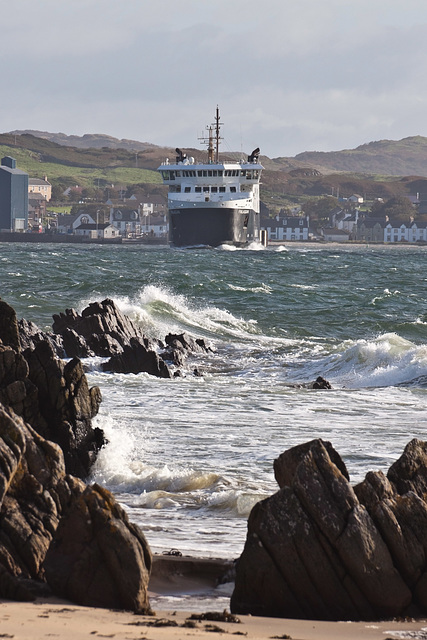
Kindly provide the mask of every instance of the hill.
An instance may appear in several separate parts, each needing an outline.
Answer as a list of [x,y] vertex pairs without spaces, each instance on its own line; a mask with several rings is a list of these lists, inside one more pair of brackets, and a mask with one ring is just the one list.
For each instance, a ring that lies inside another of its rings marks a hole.
[[151,146],[139,152],[133,152],[119,148],[105,147],[98,149],[69,147],[29,134],[19,135],[15,134],[0,134],[0,151],[1,157],[8,155],[16,158],[19,168],[29,173],[30,177],[40,177],[46,175],[51,183],[66,187],[78,184],[85,187],[110,184],[122,185],[139,184],[161,184],[161,178],[155,169],[165,157],[166,150]]
[[[382,140],[361,145],[357,148],[330,152],[307,151],[292,157],[280,157],[273,159],[262,156],[263,164],[268,171],[287,171],[298,168],[312,167],[324,174],[339,172],[388,176],[406,176],[410,175],[427,176],[427,138],[422,136],[412,136],[398,141]],[[165,156],[174,153],[173,148],[163,148],[147,142],[119,139],[103,134],[87,134],[79,136],[31,130],[23,130],[0,135],[0,139],[7,135],[12,144],[16,136],[27,141],[29,136],[59,145],[78,149],[119,150],[127,151],[131,159],[135,159],[135,152],[138,152],[138,166],[155,169]],[[200,156],[200,150],[191,149],[191,155]]]
[[[303,198],[330,195],[347,197],[357,192],[366,199],[381,198],[419,193],[427,199],[427,179],[419,176],[427,176],[427,138],[418,137],[395,141],[373,142],[353,150],[326,153],[310,152],[299,154],[294,158],[269,158],[261,155],[261,161],[265,168],[262,184],[262,198],[277,209]],[[52,184],[64,188],[77,185],[84,187],[101,187],[138,185],[151,192],[155,190],[166,191],[156,169],[166,157],[175,158],[175,150],[145,143],[126,142],[141,145],[138,150],[120,147],[124,141],[102,135],[68,136],[35,131],[33,132],[0,134],[0,157],[10,155],[16,158],[18,166],[32,177],[41,177],[46,175]],[[205,157],[204,149],[183,149],[186,153],[200,160]],[[232,160],[241,157],[237,154],[221,154],[224,159]],[[64,146],[65,141],[78,142],[80,146]],[[61,142],[52,141],[48,137],[54,137]]]
[[62,133],[52,133],[44,131],[30,130],[18,130],[10,132],[10,135],[30,135],[53,142],[57,144],[69,147],[101,149],[101,148],[124,149],[131,152],[142,151],[152,148],[160,148],[156,145],[146,142],[139,142],[134,140],[120,139],[104,134],[84,134],[83,136],[69,135]]
[[420,136],[406,137],[400,141],[382,140],[362,145],[352,150],[345,150],[333,152],[303,152],[294,157],[298,161],[320,169],[323,173],[333,171],[341,171],[355,173],[363,173],[396,176],[418,175],[427,176],[427,138]]

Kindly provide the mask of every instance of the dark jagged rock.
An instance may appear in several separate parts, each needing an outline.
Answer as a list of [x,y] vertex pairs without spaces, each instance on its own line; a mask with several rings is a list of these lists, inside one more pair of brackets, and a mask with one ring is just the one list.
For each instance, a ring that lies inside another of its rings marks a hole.
[[136,373],[145,372],[155,376],[168,378],[172,377],[168,367],[164,361],[157,353],[158,343],[147,338],[140,329],[131,319],[121,312],[112,300],[107,299],[101,302],[92,303],[79,314],[74,309],[68,309],[63,313],[54,316],[53,330],[62,336],[63,341],[66,352],[69,357],[83,357],[94,355],[103,357],[110,356],[110,360],[103,365],[103,371],[126,373]]
[[273,463],[275,478],[280,488],[284,486],[291,486],[297,467],[313,446],[322,444],[325,448],[331,460],[338,468],[348,481],[350,478],[346,466],[342,459],[333,447],[331,443],[317,439],[294,447],[281,454]]
[[88,487],[81,481],[66,474],[64,458],[59,446],[46,440],[10,410],[0,405],[0,598],[32,600],[35,592],[40,593],[46,577],[53,594],[67,597],[78,604],[129,609],[136,612],[145,612],[149,610],[147,591],[151,562],[151,552],[143,535],[137,527],[131,524],[123,510],[108,491],[97,486]]
[[55,532],[53,542],[47,554],[44,565],[47,580],[54,592],[84,606],[97,606],[128,609],[142,614],[150,611],[147,590],[152,560],[150,551],[144,536],[137,526],[130,523],[124,511],[116,502],[110,492],[97,485],[86,489],[67,511]]
[[331,384],[327,380],[320,376],[319,375],[316,379],[310,386],[313,389],[332,389]]
[[[60,448],[56,445],[45,440],[20,418],[0,405],[0,565],[12,576],[19,578],[43,579],[42,563],[52,538],[52,534],[58,525],[61,508],[71,496],[71,490],[66,478],[64,461]],[[13,580],[2,584],[4,589],[12,588]]]
[[422,498],[426,500],[427,488],[427,443],[414,438],[405,448],[402,455],[390,468],[387,474],[388,479],[393,483],[398,493],[402,495],[409,491],[413,491]]
[[285,452],[275,462],[275,475],[281,489],[271,497],[257,504],[250,514],[245,548],[237,564],[235,589],[231,601],[232,612],[285,617],[367,620],[403,615],[408,611],[427,612],[427,504],[425,500],[427,471],[427,444],[415,440],[408,444],[402,456],[390,469],[387,475],[370,472],[362,483],[352,489],[343,461],[329,443],[315,440]]
[[33,349],[41,342],[47,341],[51,346],[56,355],[61,358],[65,358],[65,352],[62,337],[54,334],[42,331],[33,322],[27,321],[25,318],[18,321],[19,338],[21,350],[23,351],[27,349]]
[[47,593],[46,574],[53,592],[71,599],[80,604],[129,609],[138,612],[149,612],[147,591],[151,562],[151,552],[141,531],[129,522],[125,513],[108,491],[96,486],[90,487],[66,472],[86,477],[104,438],[101,430],[92,428],[91,421],[98,411],[101,395],[97,387],[89,389],[81,361],[76,357],[66,363],[55,355],[62,339],[52,339],[30,323],[17,323],[14,310],[4,302],[0,308],[0,597],[31,601],[35,594]]
[[[108,298],[101,302],[93,302],[84,309],[80,315],[73,309],[68,309],[63,313],[53,316],[54,321],[53,328],[54,333],[62,335],[67,340],[67,355],[71,357],[78,356],[82,349],[83,339],[86,343],[88,352],[100,356],[111,356],[121,352],[125,346],[130,346],[131,339],[135,339],[148,348],[154,347],[154,343],[148,340],[138,326],[134,324],[130,318],[121,312],[115,303]],[[73,347],[73,339],[76,335],[78,337]]]
[[159,342],[147,338],[136,324],[122,312],[112,300],[107,299],[101,302],[93,302],[79,314],[73,309],[68,309],[63,313],[54,316],[53,331],[62,337],[64,348],[69,357],[86,357],[92,355],[111,358],[103,366],[104,371],[135,374],[145,372],[158,377],[169,378],[173,377],[167,362],[179,367],[183,366],[188,355],[196,353],[206,353],[211,351],[203,339],[194,339],[186,334],[169,334],[165,339],[166,347]]
[[80,359],[75,358],[66,363],[56,358],[48,342],[42,342],[32,351],[27,351],[26,356],[29,367],[29,378],[38,391],[40,413],[43,420],[41,427],[44,436],[58,443],[63,450],[68,472],[82,478],[87,477],[98,452],[104,441],[102,431],[92,428],[91,419],[97,414],[102,395],[97,387],[89,389]]
[[4,345],[9,346],[16,351],[20,351],[20,343],[18,325],[16,314],[13,308],[4,301],[0,299],[0,340]]
[[[4,311],[4,315],[0,315],[0,325],[3,344],[0,343],[0,402],[11,408],[44,437],[57,443],[62,447],[66,461],[67,471],[79,477],[87,477],[97,453],[104,442],[103,432],[93,428],[91,421],[98,411],[102,395],[97,387],[90,389],[81,363],[77,358],[66,363],[56,356],[54,341],[41,339],[43,334],[39,333],[37,338],[25,351],[21,350],[18,327],[14,310],[4,302],[0,309]],[[6,322],[14,329],[6,330]]]
[[181,334],[168,334],[165,338],[166,348],[161,352],[161,356],[164,360],[172,362],[175,366],[183,366],[188,355],[195,353],[207,353],[213,351],[206,343],[204,339],[194,339],[186,333]]
[[161,359],[155,351],[148,349],[142,344],[138,340],[132,339],[130,345],[124,347],[122,353],[111,357],[109,361],[104,363],[102,367],[104,371],[108,371],[120,373],[132,373],[136,374],[141,372],[145,372],[151,375],[163,378],[171,378],[172,374],[163,359]]

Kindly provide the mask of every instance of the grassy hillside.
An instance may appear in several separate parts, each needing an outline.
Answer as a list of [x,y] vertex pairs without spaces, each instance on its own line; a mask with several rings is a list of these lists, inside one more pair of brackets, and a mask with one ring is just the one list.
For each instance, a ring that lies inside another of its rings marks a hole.
[[139,157],[145,152],[138,152],[138,156],[125,150],[107,149],[77,149],[60,145],[28,135],[22,136],[0,135],[0,157],[11,156],[16,159],[18,167],[28,173],[30,177],[41,177],[46,175],[52,184],[72,185],[77,184],[84,187],[96,186],[100,184],[109,184],[124,185],[145,183],[150,184],[161,184],[161,179],[157,171],[151,169],[141,168],[142,162]]
[[362,145],[355,149],[332,152],[306,152],[296,155],[295,159],[311,166],[318,167],[324,173],[330,171],[341,171],[355,173],[361,173],[401,176],[414,175],[427,176],[427,137],[415,136],[403,139],[399,141],[383,140]]
[[[280,157],[272,159],[262,155],[262,161],[267,171],[287,171],[309,167],[317,169],[324,174],[339,172],[388,176],[427,175],[427,137],[413,136],[398,141],[382,140],[361,145],[357,148],[331,152],[306,151],[293,157]],[[128,166],[135,166],[136,154],[139,168],[154,169],[166,156],[174,157],[174,149],[158,147],[149,143],[130,140],[121,140],[102,134],[86,134],[82,136],[69,136],[65,134],[36,131],[16,132],[0,135],[0,144],[14,145],[16,143],[43,155],[47,161],[50,154],[56,161],[79,166],[102,166],[99,161],[110,165],[114,162]],[[187,149],[188,154],[198,158],[201,154],[201,150]],[[98,152],[102,152],[102,157],[97,157]]]

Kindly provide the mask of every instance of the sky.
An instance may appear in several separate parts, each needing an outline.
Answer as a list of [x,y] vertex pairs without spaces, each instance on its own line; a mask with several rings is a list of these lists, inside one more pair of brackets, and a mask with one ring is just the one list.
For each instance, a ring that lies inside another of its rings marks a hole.
[[78,135],[98,133],[171,147],[198,148],[207,126],[213,122],[217,104],[220,109],[224,151],[251,151],[258,146],[267,157],[293,156],[301,152],[350,149],[377,139],[397,140],[414,135],[427,136],[427,0],[69,0],[0,0],[0,132],[29,129]]

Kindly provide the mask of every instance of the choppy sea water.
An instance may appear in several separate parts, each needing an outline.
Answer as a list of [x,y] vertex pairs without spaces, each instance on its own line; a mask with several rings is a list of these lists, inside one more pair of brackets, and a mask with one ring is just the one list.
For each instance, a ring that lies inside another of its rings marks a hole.
[[[426,439],[427,414],[427,248],[293,246],[243,250],[216,249],[184,250],[121,246],[28,245],[4,243],[0,245],[0,297],[15,307],[17,314],[49,330],[53,314],[74,306],[79,312],[90,302],[110,297],[151,336],[162,338],[169,332],[186,332],[205,339],[214,351],[189,359],[183,377],[165,381],[145,375],[102,374],[97,358],[87,362],[89,383],[100,387],[104,398],[96,422],[106,433],[109,443],[99,456],[92,478],[110,489],[144,531],[154,553],[174,549],[193,556],[235,558],[241,554],[245,538],[247,517],[254,503],[276,491],[272,461],[287,448],[317,437],[329,440],[344,459],[353,482],[360,481],[368,470],[386,470],[413,437]],[[314,391],[303,386],[320,375],[330,380],[331,391]],[[203,373],[199,378],[191,375],[195,366]]]

